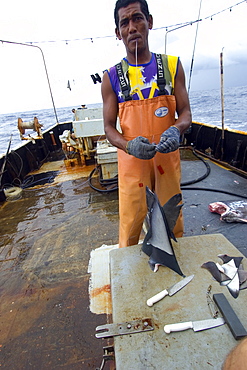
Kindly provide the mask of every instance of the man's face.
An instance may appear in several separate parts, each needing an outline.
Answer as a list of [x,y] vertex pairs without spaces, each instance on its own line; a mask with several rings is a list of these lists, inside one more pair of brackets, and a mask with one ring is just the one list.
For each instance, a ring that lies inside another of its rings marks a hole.
[[153,23],[151,14],[148,21],[145,16],[141,11],[140,2],[130,4],[124,8],[120,8],[118,12],[119,18],[119,22],[118,29],[116,29],[116,34],[119,40],[122,40],[126,48],[128,55],[128,52],[132,54],[135,52],[137,46],[138,52],[148,49],[148,38],[149,28],[151,30]]

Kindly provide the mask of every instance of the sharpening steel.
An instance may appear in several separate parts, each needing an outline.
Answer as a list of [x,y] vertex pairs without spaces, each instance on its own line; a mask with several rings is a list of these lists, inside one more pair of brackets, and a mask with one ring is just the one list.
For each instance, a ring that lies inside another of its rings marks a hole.
[[219,308],[223,316],[233,335],[236,340],[240,339],[246,336],[247,336],[247,333],[245,329],[234,311],[226,298],[223,293],[213,294],[213,298],[215,302]]

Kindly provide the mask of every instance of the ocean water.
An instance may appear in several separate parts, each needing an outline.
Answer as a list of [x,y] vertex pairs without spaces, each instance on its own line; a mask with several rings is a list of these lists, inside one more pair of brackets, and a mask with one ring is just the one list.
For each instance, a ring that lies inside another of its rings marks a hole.
[[[56,120],[53,109],[42,109],[44,110],[19,112],[4,114],[0,114],[0,155],[6,153],[11,135],[12,133],[11,150],[22,143],[20,139],[17,124],[18,117],[21,117],[24,122],[27,122],[32,120],[34,116],[37,116],[40,123],[44,125],[43,129],[47,129],[56,123]],[[193,118],[194,121],[206,123],[221,127],[222,123],[221,112],[221,94],[219,89],[213,90],[191,91],[189,96]],[[247,132],[247,86],[242,86],[240,87],[226,88],[224,92],[224,119],[225,127],[232,129],[235,129]],[[59,122],[71,121],[73,117],[71,110],[77,106],[70,107],[56,108],[58,118]],[[94,104],[87,104],[88,108],[93,107],[100,107],[102,103],[98,103]],[[32,134],[32,130],[27,130],[26,133]]]
[[[220,127],[222,126],[221,99],[221,94],[220,90],[217,89],[213,90],[209,90],[195,91],[190,93],[190,102],[194,121],[210,124]],[[233,129],[247,132],[247,86],[243,86],[239,87],[235,87],[224,89],[224,122],[225,128]]]

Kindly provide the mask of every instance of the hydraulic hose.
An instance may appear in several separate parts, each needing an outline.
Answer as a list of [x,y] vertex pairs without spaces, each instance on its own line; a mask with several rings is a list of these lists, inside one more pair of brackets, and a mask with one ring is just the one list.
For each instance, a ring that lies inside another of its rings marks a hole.
[[211,171],[211,169],[209,165],[201,156],[197,155],[194,149],[192,151],[195,157],[196,157],[202,161],[206,167],[206,171],[205,174],[194,180],[189,181],[187,182],[183,182],[179,185],[184,186],[185,186],[189,185],[194,184],[201,181],[207,177],[208,177]]
[[222,193],[236,197],[238,197],[242,198],[247,199],[247,196],[243,195],[241,195],[234,193],[219,189],[213,189],[197,187],[181,187],[181,190],[193,190],[206,191],[213,192]]
[[[118,178],[117,176],[111,179],[102,179],[101,169],[100,166],[96,166],[92,171],[89,176],[89,183],[92,189],[102,193],[107,193],[112,192],[118,190]],[[208,177],[211,171],[211,169],[209,165],[201,156],[197,155],[197,154],[193,148],[193,153],[197,158],[203,162],[206,168],[206,172],[201,176],[193,180],[181,183],[181,190],[191,190],[208,191],[222,193],[241,198],[247,199],[247,196],[237,194],[226,191],[219,189],[214,189],[195,187],[188,187],[188,185],[191,185],[201,181],[207,177]],[[92,178],[94,174],[98,170],[100,174],[99,182],[101,186],[105,187],[109,186],[113,186],[112,188],[108,189],[102,189],[95,187],[92,183]]]
[[[91,188],[101,193],[107,193],[112,192],[118,190],[118,178],[117,176],[112,179],[103,179],[102,177],[101,168],[100,166],[96,166],[91,172],[89,176],[89,183]],[[99,184],[103,187],[108,187],[107,189],[103,189],[96,187],[92,184],[92,178],[96,171],[98,171],[100,175],[99,176]]]

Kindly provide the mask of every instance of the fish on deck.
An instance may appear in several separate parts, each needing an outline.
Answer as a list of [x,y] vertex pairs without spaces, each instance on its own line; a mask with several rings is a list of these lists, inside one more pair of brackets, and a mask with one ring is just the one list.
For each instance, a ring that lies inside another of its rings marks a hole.
[[237,201],[222,201],[210,203],[208,207],[209,207],[210,212],[217,213],[221,215],[220,220],[230,223],[230,222],[234,222],[247,223],[247,201],[241,200]]
[[237,298],[239,294],[239,291],[247,288],[247,271],[245,271],[242,263],[243,257],[232,257],[225,254],[221,254],[217,256],[223,261],[223,264],[221,265],[212,261],[209,261],[201,265],[201,267],[207,269],[211,274],[214,278],[217,281],[223,286],[227,287],[231,295],[235,298]]
[[182,276],[184,276],[179,266],[172,246],[171,239],[177,241],[172,231],[174,228],[182,206],[180,203],[183,195],[179,194],[174,195],[162,208],[157,197],[147,186],[146,189],[146,194],[148,213],[147,215],[148,231],[144,239],[142,247],[143,252],[150,257],[149,262],[151,268],[154,272],[158,271],[159,265],[165,266],[173,270]]

